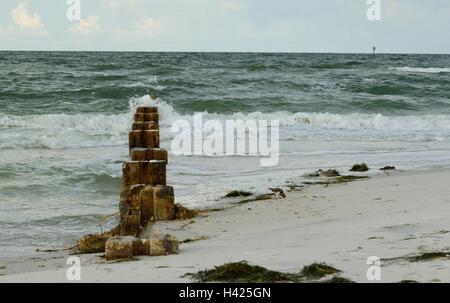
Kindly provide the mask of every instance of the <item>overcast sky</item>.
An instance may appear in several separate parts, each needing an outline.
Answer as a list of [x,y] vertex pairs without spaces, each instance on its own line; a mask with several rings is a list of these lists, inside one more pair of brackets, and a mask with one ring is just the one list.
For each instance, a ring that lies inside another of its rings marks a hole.
[[375,44],[380,52],[423,53],[450,53],[450,0],[381,0],[381,21],[369,21],[367,17],[368,0],[81,0],[81,21],[72,21],[67,18],[68,0],[0,0],[0,50],[93,50],[180,51],[271,51],[282,52],[369,52]]

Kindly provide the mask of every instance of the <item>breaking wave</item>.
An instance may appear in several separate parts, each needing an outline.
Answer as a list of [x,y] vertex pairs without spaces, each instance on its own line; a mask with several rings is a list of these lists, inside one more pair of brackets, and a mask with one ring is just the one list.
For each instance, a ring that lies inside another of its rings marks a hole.
[[[194,114],[181,114],[176,111],[173,106],[159,99],[154,100],[147,96],[133,98],[129,99],[129,112],[121,114],[76,114],[72,115],[62,114],[32,115],[27,116],[5,115],[0,115],[0,149],[27,148],[60,149],[123,145],[127,144],[127,134],[130,129],[132,114],[138,106],[148,105],[159,106],[161,130],[167,134],[172,123],[177,120],[182,119],[193,121]],[[410,132],[431,131],[446,132],[450,131],[450,115],[426,115],[388,116],[380,114],[369,114],[353,113],[345,114],[300,112],[296,113],[286,112],[264,113],[260,112],[246,113],[222,114],[203,112],[203,119],[232,120],[279,120],[281,127],[296,127],[313,132],[317,132],[321,129],[331,129],[339,131],[397,131]]]
[[429,67],[425,68],[419,67],[411,67],[407,66],[405,67],[401,67],[391,68],[393,69],[401,72],[412,73],[450,73],[450,68],[443,68]]

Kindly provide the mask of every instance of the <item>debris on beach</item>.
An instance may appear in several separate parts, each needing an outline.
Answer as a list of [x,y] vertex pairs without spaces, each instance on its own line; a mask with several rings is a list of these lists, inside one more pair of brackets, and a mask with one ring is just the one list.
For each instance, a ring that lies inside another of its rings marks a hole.
[[361,164],[356,164],[352,166],[352,168],[348,171],[355,172],[366,172],[370,170],[366,163],[359,163]]
[[395,171],[396,169],[396,167],[394,166],[386,166],[382,168],[379,169],[382,171]]
[[425,252],[417,254],[407,256],[390,258],[386,258],[382,259],[382,261],[391,262],[395,261],[399,261],[418,262],[422,262],[435,260],[442,259],[446,259],[450,260],[450,252],[438,251],[433,251],[431,252]]
[[321,169],[320,168],[318,172],[320,177],[325,177],[330,178],[337,177],[341,176],[339,172],[338,171],[334,169],[330,169],[326,171],[325,171]]
[[283,189],[279,188],[269,188],[269,190],[271,190],[274,194],[276,198],[281,198],[285,199],[286,198],[286,194],[284,193]]
[[208,236],[199,236],[201,237],[193,238],[189,238],[179,242],[181,244],[190,243],[200,241],[206,240],[211,238]]
[[438,259],[450,259],[450,252],[430,252],[426,253],[423,253],[416,256],[408,257],[407,260],[409,260],[411,262],[416,262],[433,260]]
[[332,278],[324,281],[321,281],[321,283],[339,284],[346,284],[355,283],[355,282],[349,279],[342,277],[336,276]]
[[382,168],[380,168],[380,171],[383,171],[386,175],[390,175],[389,174],[394,172],[397,171],[395,166],[386,166]]
[[[196,273],[189,273],[184,276],[189,276],[196,282],[202,283],[211,282],[245,283],[270,283],[279,282],[302,283],[320,282],[323,283],[353,283],[351,280],[336,276],[341,271],[323,263],[314,263],[308,266],[305,266],[301,272],[297,273],[286,273],[270,270],[260,266],[250,265],[248,261],[239,261],[241,262],[227,263],[223,265],[214,267],[213,269],[203,270]],[[322,281],[318,280],[330,275],[335,275],[334,277],[328,280]]]
[[248,197],[254,195],[254,193],[246,191],[236,190],[234,190],[226,194],[223,198],[229,198],[244,197]]
[[334,274],[341,272],[341,271],[335,268],[324,263],[313,263],[313,264],[306,266],[304,266],[301,272],[301,273],[304,277],[313,278],[322,278],[329,275]]
[[358,176],[348,175],[346,176],[340,176],[332,178],[328,178],[327,180],[319,180],[303,181],[302,184],[305,185],[326,185],[339,184],[353,182],[355,181],[369,179],[369,177],[367,176]]
[[246,261],[240,261],[242,262],[229,263],[219,266],[217,266],[213,269],[200,271],[194,274],[188,274],[197,282],[203,283],[208,282],[218,282],[241,283],[262,283],[285,282],[292,282],[299,281],[301,277],[299,274],[295,274],[285,273],[269,270],[263,267],[251,265]]
[[179,204],[176,204],[175,207],[175,219],[178,220],[184,220],[191,219],[199,215],[199,211],[194,209],[189,209]]
[[108,239],[115,236],[119,235],[119,231],[117,227],[111,231],[100,234],[87,235],[78,240],[76,244],[76,252],[80,254],[101,253],[105,251],[105,245]]
[[320,173],[317,171],[318,172],[311,173],[307,173],[301,176],[304,178],[316,178],[320,177]]
[[274,198],[282,199],[286,198],[286,195],[283,189],[279,188],[267,188],[271,191],[270,193],[256,194],[251,192],[238,190],[234,190],[230,192],[222,198],[244,198],[233,204],[243,204],[258,201],[276,199]]
[[256,196],[252,198],[246,199],[244,199],[236,203],[237,204],[242,204],[259,201],[275,199],[274,198],[275,195],[272,193],[270,194],[261,194]]

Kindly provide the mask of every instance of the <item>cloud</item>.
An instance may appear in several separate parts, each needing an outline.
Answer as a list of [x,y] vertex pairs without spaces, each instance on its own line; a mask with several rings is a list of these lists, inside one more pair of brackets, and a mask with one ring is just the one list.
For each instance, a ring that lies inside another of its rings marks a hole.
[[134,23],[133,28],[134,33],[135,33],[140,36],[144,36],[153,37],[158,36],[166,29],[168,25],[168,21],[167,17],[161,17],[155,18],[149,17],[151,18],[146,18],[141,20]]
[[17,7],[12,10],[11,15],[14,23],[21,29],[36,31],[38,31],[43,28],[43,24],[39,15],[36,13],[30,14],[28,11],[26,2],[20,2]]
[[20,2],[17,6],[13,8],[10,14],[13,22],[1,27],[0,25],[0,36],[12,39],[22,38],[37,37],[47,37],[50,35],[45,31],[43,23],[40,17],[37,13],[31,13],[28,11],[27,2]]
[[80,20],[80,21],[69,29],[69,31],[75,33],[83,35],[90,35],[100,31],[101,29],[99,22],[99,17],[95,15],[91,15],[85,19]]
[[241,13],[245,12],[248,8],[248,5],[245,3],[241,1],[229,1],[225,0],[227,1],[221,1],[219,5],[221,11],[226,12],[230,12]]

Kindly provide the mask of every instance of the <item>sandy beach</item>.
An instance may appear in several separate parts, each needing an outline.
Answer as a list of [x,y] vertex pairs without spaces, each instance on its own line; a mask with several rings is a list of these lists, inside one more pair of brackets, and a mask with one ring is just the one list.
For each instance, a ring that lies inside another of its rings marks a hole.
[[[384,259],[412,256],[427,252],[439,251],[450,252],[450,188],[449,184],[450,170],[429,170],[410,172],[398,172],[390,176],[380,174],[367,180],[329,186],[317,185],[305,188],[300,191],[288,193],[287,198],[253,202],[209,213],[193,220],[173,222],[159,222],[152,227],[154,231],[176,235],[180,241],[188,239],[204,239],[181,244],[179,254],[163,257],[141,257],[134,261],[115,263],[107,263],[98,255],[82,255],[82,282],[191,282],[190,278],[183,275],[230,262],[246,260],[253,264],[285,272],[296,272],[304,266],[313,262],[325,262],[343,271],[341,276],[357,282],[368,282],[366,272],[369,267],[366,263],[368,257],[375,256]],[[65,253],[49,254],[43,253],[41,258],[22,260],[1,265],[0,282],[66,282]],[[450,282],[450,263],[448,258],[415,262],[400,258],[393,260],[382,260],[382,282],[398,282],[404,280],[412,280],[420,282]]]

